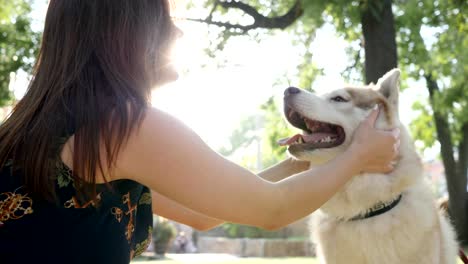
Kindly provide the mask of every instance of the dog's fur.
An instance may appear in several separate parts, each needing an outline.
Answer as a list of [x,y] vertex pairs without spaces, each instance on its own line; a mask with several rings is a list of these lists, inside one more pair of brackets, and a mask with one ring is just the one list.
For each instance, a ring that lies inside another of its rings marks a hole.
[[[401,142],[397,165],[390,174],[363,174],[355,176],[314,215],[312,223],[313,240],[317,245],[317,254],[321,263],[334,264],[352,263],[367,264],[404,264],[433,264],[437,263],[450,264],[456,263],[457,245],[453,229],[444,215],[439,212],[430,189],[423,178],[423,169],[421,161],[415,150],[409,134],[399,120],[398,107],[399,80],[400,72],[397,68],[382,77],[377,84],[361,87],[346,87],[321,96],[302,90],[298,93],[285,95],[285,107],[292,109],[305,118],[338,125],[344,129],[345,137],[343,144],[331,148],[311,149],[301,144],[290,145],[288,150],[291,155],[297,159],[310,161],[312,167],[325,163],[344,151],[350,145],[353,134],[360,122],[364,120],[376,104],[382,105],[375,127],[382,129],[399,128]],[[380,215],[366,219],[349,221],[355,216],[364,214],[367,210],[379,202],[390,201],[402,193],[401,201],[391,210]],[[337,102],[330,99],[339,95],[349,102]]]

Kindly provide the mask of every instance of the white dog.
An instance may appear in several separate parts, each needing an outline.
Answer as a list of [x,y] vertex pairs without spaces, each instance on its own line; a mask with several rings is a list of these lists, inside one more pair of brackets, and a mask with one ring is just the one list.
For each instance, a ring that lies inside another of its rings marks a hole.
[[286,89],[284,98],[286,118],[292,125],[303,130],[303,134],[298,134],[280,141],[280,145],[287,145],[289,153],[297,159],[310,161],[312,167],[324,163],[335,157],[349,146],[355,130],[377,104],[381,104],[381,111],[375,126],[381,129],[399,128],[401,144],[397,163],[394,171],[389,174],[361,174],[354,177],[316,213],[313,223],[313,237],[317,245],[317,254],[321,263],[334,264],[354,263],[359,264],[456,264],[457,248],[454,231],[446,218],[437,208],[430,189],[423,179],[423,167],[409,134],[399,120],[398,107],[399,82],[400,70],[394,69],[383,76],[376,85],[372,84],[364,87],[346,87],[321,96],[293,87]]

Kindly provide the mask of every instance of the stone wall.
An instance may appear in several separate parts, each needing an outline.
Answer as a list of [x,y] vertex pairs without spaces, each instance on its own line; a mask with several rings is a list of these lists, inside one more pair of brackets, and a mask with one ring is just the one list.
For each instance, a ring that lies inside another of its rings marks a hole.
[[232,239],[220,237],[199,237],[197,245],[198,253],[222,253],[235,255],[245,257],[279,257],[302,256],[315,256],[314,245],[309,240],[301,241],[282,239],[254,239],[242,238]]

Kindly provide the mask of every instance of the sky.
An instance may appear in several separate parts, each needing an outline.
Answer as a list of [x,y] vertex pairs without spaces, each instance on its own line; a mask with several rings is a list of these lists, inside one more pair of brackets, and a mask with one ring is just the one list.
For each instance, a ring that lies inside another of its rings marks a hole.
[[[283,91],[289,85],[298,86],[286,80],[294,79],[295,68],[302,60],[299,50],[291,44],[291,37],[286,33],[280,31],[259,43],[246,37],[232,39],[218,58],[209,58],[204,51],[210,41],[209,29],[205,24],[179,20],[176,25],[181,28],[184,34],[175,47],[174,58],[180,76],[177,81],[159,88],[153,92],[152,105],[173,115],[189,126],[210,146],[217,149],[227,144],[230,135],[244,117],[257,113],[260,105],[272,96],[280,103]],[[344,81],[340,74],[349,64],[345,53],[346,41],[338,37],[332,26],[327,24],[318,30],[315,40],[311,48],[314,54],[313,59],[317,66],[324,69],[324,74],[315,81],[313,87],[317,92],[325,92],[343,85]],[[405,113],[401,117],[404,124],[409,124],[416,114],[411,111],[412,102],[416,99],[427,97],[423,83],[412,82],[411,87],[400,95],[400,113]],[[48,1],[36,0],[33,7],[34,28],[38,31],[42,29]],[[28,84],[24,72],[13,86],[19,98]],[[221,68],[216,67],[219,61],[227,61]],[[187,15],[183,13],[177,16]]]

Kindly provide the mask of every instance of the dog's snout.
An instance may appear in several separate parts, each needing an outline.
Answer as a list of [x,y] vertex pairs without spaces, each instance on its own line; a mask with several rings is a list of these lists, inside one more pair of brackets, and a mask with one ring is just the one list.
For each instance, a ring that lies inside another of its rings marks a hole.
[[300,93],[300,89],[295,87],[291,87],[287,88],[284,92],[284,96],[293,95],[291,94],[296,94]]

